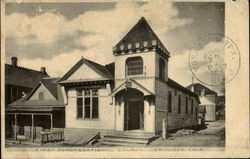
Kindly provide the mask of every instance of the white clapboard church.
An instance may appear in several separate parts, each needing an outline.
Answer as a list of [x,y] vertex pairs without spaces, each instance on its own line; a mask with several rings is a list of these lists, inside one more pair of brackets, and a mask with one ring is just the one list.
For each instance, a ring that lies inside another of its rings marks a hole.
[[[168,62],[170,59],[170,54],[148,24],[143,16],[136,24],[110,51],[115,57],[114,62],[105,66],[89,60],[82,57],[58,82],[62,87],[64,93],[65,113],[65,138],[72,139],[76,138],[89,131],[100,132],[102,137],[105,134],[113,134],[113,139],[115,135],[136,134],[154,136],[161,133],[163,131],[198,125],[198,109],[199,99],[197,95],[169,78],[168,77]],[[106,135],[107,142],[109,141]]]

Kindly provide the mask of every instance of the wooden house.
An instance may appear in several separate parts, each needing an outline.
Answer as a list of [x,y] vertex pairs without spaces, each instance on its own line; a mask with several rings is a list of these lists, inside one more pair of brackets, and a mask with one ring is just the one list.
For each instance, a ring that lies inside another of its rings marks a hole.
[[204,106],[206,107],[206,111],[205,120],[208,121],[215,121],[216,119],[216,109],[218,101],[218,97],[216,92],[199,83],[196,83],[189,85],[187,88],[191,90],[197,94],[199,96],[200,100],[200,106]]
[[[41,67],[41,70],[39,71],[28,68],[25,68],[18,65],[18,58],[16,57],[12,57],[11,60],[11,64],[5,64],[5,110],[7,106],[7,105],[25,96],[31,92],[33,88],[37,85],[37,83],[45,77],[49,77],[49,76],[46,71],[46,67]],[[5,135],[8,139],[9,138],[14,135],[10,133],[13,131],[11,130],[12,128],[9,114],[5,114]]]
[[60,85],[57,84],[58,78],[46,78],[39,82],[31,92],[27,96],[20,99],[8,105],[6,111],[6,115],[8,115],[10,119],[11,123],[11,129],[9,130],[11,135],[9,138],[11,138],[15,140],[20,139],[35,142],[41,142],[41,131],[50,131],[58,129],[61,129],[65,127],[65,122],[64,120],[65,116],[64,103],[62,91]]

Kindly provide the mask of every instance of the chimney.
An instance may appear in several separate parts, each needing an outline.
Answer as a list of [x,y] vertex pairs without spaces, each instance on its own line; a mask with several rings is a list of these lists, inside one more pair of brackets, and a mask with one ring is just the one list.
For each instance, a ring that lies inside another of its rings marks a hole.
[[46,74],[46,67],[41,67],[41,72],[44,74]]
[[13,67],[17,67],[17,57],[11,57],[12,65]]

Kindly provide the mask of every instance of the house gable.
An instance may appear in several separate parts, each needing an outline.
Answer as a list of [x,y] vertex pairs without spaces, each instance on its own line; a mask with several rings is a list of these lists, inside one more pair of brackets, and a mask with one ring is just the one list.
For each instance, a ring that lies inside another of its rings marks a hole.
[[56,99],[46,87],[41,83],[40,83],[38,87],[36,89],[31,95],[28,99],[29,100],[56,100]]
[[94,79],[103,78],[102,76],[86,64],[85,63],[81,65],[78,69],[79,70],[77,70],[66,80],[70,80],[85,79]]
[[153,93],[149,90],[134,80],[132,79],[130,79],[124,82],[119,86],[115,89],[113,91],[110,95],[111,96],[113,96],[120,91],[124,89],[131,88],[137,89],[138,90],[142,92],[145,96],[147,95],[151,95],[155,94]]
[[62,83],[67,81],[71,81],[82,80],[80,81],[91,79],[89,80],[100,79],[109,79],[107,80],[113,79],[113,77],[112,75],[106,67],[97,63],[94,62],[86,59],[82,57],[61,79],[57,82]]

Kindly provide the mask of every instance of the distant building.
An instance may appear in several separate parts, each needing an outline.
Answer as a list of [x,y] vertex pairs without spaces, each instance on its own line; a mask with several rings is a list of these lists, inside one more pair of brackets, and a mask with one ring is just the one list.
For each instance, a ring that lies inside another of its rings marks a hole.
[[[18,66],[18,61],[17,57],[12,57],[11,59],[12,63],[10,64],[5,64],[5,107],[9,104],[23,97],[28,95],[31,91],[37,84],[37,83],[45,77],[48,77],[48,75],[45,67],[42,67],[40,71],[33,70],[31,69]],[[6,114],[5,119],[6,125],[5,123],[6,136],[13,136],[7,132],[11,132],[11,123],[10,118],[8,114]]]
[[215,121],[216,119],[216,114],[217,100],[217,93],[214,91],[199,83],[196,83],[189,85],[187,88],[194,92],[199,96],[200,100],[200,106],[205,106],[206,110],[205,120],[208,121]]
[[198,115],[199,125],[204,126],[205,124],[206,109],[206,106],[204,105],[199,105],[199,114]]
[[218,119],[225,119],[225,95],[219,95],[217,99],[218,104],[217,102],[216,113],[218,114],[216,114]]

